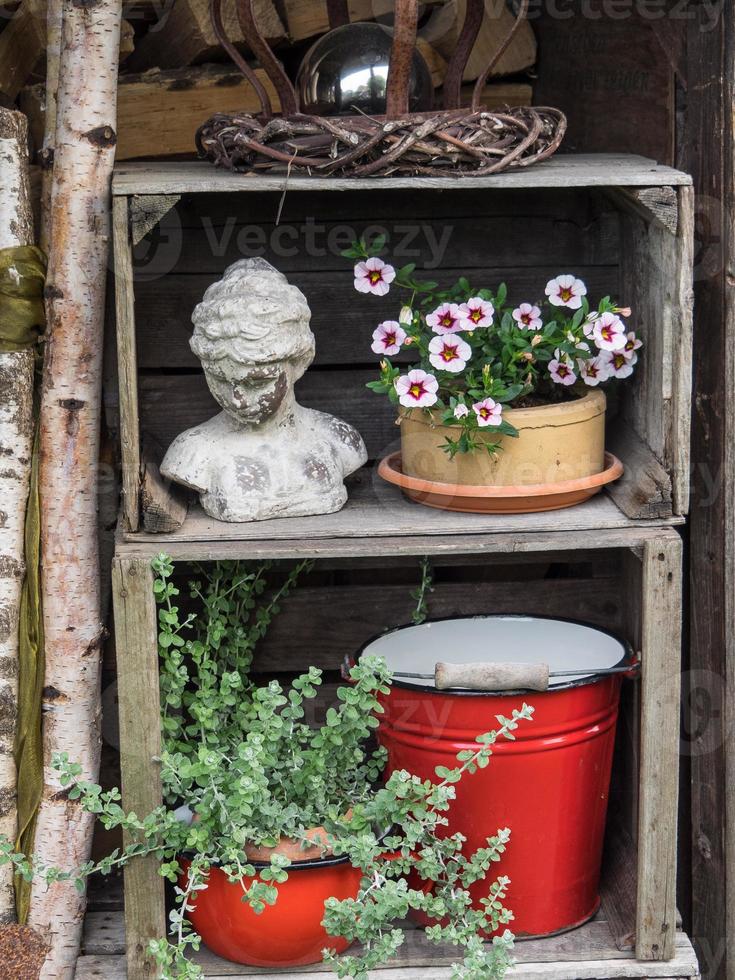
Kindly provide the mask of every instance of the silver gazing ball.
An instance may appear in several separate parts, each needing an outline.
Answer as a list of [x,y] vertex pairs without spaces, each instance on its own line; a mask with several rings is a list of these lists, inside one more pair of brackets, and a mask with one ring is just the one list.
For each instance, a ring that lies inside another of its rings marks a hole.
[[[336,28],[316,41],[305,56],[298,73],[297,84],[301,112],[314,115],[352,115],[362,112],[371,115],[383,115],[386,110],[386,91],[393,32],[377,23],[355,23]],[[433,86],[430,72],[425,60],[418,50],[414,50],[409,91],[409,112],[430,111],[433,101]]]

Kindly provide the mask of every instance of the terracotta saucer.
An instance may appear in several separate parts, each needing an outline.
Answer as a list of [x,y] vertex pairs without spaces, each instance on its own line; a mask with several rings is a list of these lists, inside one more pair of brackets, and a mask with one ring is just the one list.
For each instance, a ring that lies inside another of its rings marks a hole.
[[436,508],[469,513],[527,513],[563,509],[580,503],[600,492],[603,486],[618,479],[623,474],[623,464],[611,453],[605,453],[605,469],[600,473],[588,477],[554,483],[519,486],[485,486],[457,485],[432,481],[404,475],[401,468],[401,451],[386,456],[379,464],[378,473],[386,481],[400,487],[406,496],[419,503]]

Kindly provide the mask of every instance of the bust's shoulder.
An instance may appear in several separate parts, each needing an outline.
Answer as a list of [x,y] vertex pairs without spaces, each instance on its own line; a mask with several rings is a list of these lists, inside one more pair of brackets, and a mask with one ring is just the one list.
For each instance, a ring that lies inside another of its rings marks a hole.
[[160,466],[160,472],[165,478],[173,480],[200,492],[206,491],[209,487],[212,464],[221,460],[221,443],[216,437],[213,425],[214,419],[211,419],[179,434],[170,445]]
[[339,448],[342,454],[347,456],[355,468],[362,466],[368,457],[362,437],[355,427],[336,416],[313,409],[304,409],[309,417],[309,422],[320,435],[328,440]]

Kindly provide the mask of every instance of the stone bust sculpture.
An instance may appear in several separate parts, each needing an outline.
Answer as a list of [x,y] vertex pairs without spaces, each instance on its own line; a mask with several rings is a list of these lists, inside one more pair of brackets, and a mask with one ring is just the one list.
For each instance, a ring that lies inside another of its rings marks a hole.
[[341,509],[348,496],[342,479],[363,465],[368,457],[361,437],[353,427],[331,415],[302,407],[295,399],[294,386],[314,358],[314,337],[309,325],[311,314],[304,295],[263,258],[239,260],[227,269],[222,279],[210,286],[191,316],[195,327],[190,346],[202,363],[208,387],[223,411],[208,421],[178,435],[169,448],[160,467],[163,476],[198,491],[204,512],[220,521],[237,522],[328,513]]

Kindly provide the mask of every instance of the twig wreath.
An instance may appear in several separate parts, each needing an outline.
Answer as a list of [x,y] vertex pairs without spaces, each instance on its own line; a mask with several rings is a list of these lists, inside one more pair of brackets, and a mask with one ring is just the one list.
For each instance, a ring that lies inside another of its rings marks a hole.
[[[237,15],[244,37],[272,83],[280,101],[282,116],[275,116],[269,96],[257,76],[230,41],[222,23],[221,0],[210,0],[211,22],[222,45],[256,91],[261,107],[260,113],[215,114],[195,134],[198,153],[218,166],[241,172],[286,171],[325,176],[431,176],[488,175],[512,168],[524,168],[551,156],[561,144],[566,128],[566,117],[557,109],[545,107],[519,107],[496,112],[480,108],[485,83],[526,17],[530,0],[521,0],[516,22],[475,83],[471,106],[461,107],[462,75],[481,26],[485,0],[467,0],[465,22],[444,78],[443,110],[414,113],[408,111],[408,80],[417,34],[418,0],[397,0],[384,117],[364,115],[329,117],[300,113],[297,91],[256,25],[252,0],[236,0]],[[330,0],[328,7],[332,28],[348,22],[346,0]]]

